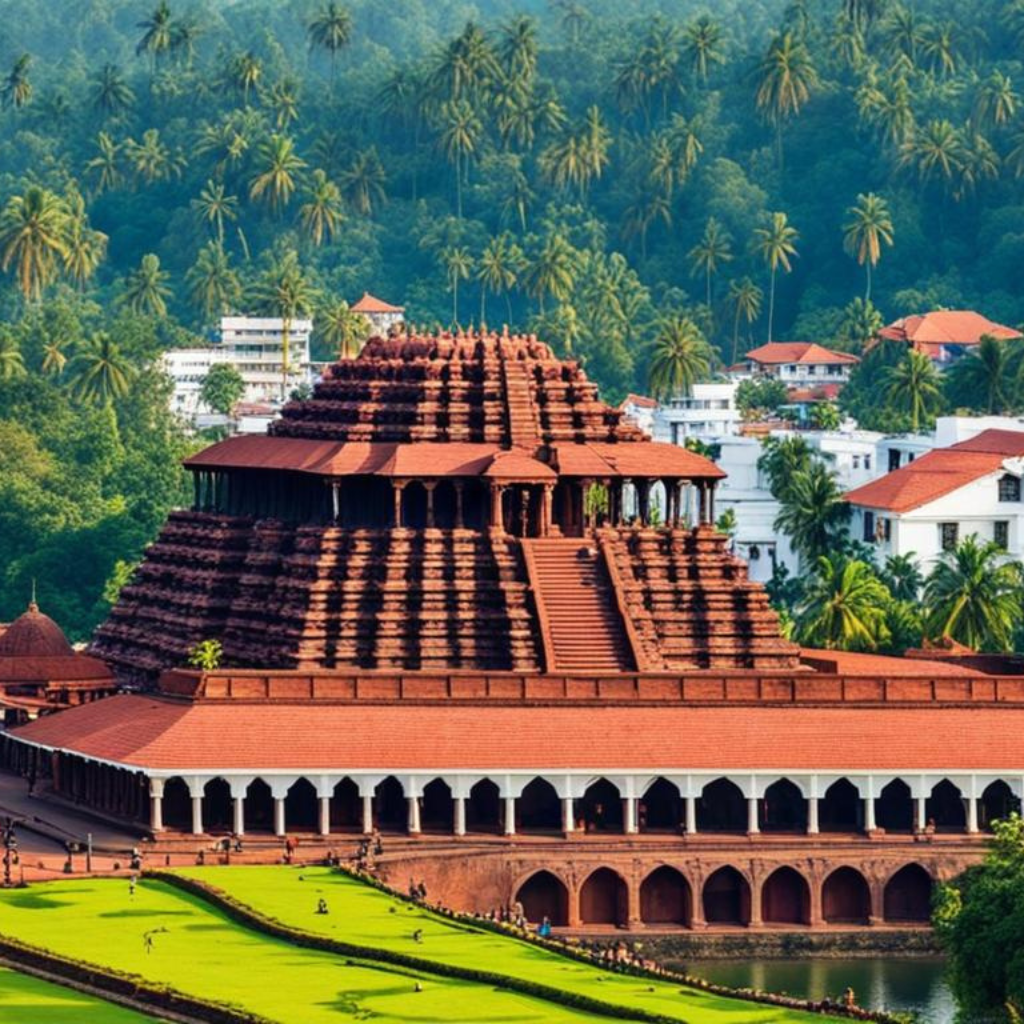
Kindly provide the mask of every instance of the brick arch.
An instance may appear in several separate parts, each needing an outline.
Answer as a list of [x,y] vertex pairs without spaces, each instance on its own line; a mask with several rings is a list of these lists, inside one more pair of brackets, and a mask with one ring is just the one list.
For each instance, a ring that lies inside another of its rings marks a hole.
[[717,869],[705,880],[702,890],[702,903],[705,920],[709,923],[744,925],[749,924],[751,913],[751,884],[745,874],[731,865],[726,865]]
[[602,866],[594,869],[583,882],[579,891],[579,916],[582,924],[601,924],[622,925],[626,923],[628,915],[628,888],[626,880],[613,868]]
[[822,886],[822,917],[828,923],[869,924],[872,908],[870,887],[864,875],[856,868],[845,865],[836,868],[825,879]]
[[810,921],[810,888],[807,879],[796,869],[790,866],[780,866],[767,877],[761,887],[761,896],[762,920],[766,923],[779,923],[808,925]]
[[518,882],[514,890],[514,900],[522,904],[525,918],[532,923],[540,923],[546,915],[553,926],[564,926],[568,924],[569,889],[564,880],[556,873],[546,869],[532,872]]
[[668,924],[690,926],[692,919],[692,889],[688,880],[679,870],[665,863],[653,869],[640,884],[640,917],[644,924]]
[[903,921],[926,922],[931,918],[931,898],[935,880],[929,871],[917,862],[911,862],[894,871],[885,883],[883,895],[883,914],[886,921],[899,922]]

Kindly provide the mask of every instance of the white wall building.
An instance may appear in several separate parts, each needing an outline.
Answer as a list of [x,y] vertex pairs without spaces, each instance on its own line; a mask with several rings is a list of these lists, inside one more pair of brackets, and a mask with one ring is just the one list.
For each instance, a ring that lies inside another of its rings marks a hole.
[[812,342],[771,342],[745,353],[747,375],[774,377],[791,387],[805,387],[816,384],[845,384],[852,368],[859,362],[858,358],[849,354],[831,350]]
[[[204,410],[199,399],[203,380],[215,364],[233,365],[246,383],[242,401],[250,403],[279,403],[282,397],[283,339],[284,321],[280,318],[232,317],[221,318],[219,342],[208,347],[167,350],[162,357],[163,369],[173,380],[172,410],[191,421]],[[311,319],[294,319],[289,322],[289,341],[287,391],[310,381],[310,338],[313,324]]]
[[646,396],[629,393],[619,406],[619,410],[623,413],[623,417],[650,437],[653,433],[655,416],[659,406],[657,400]]
[[682,446],[689,437],[705,440],[738,434],[741,417],[735,401],[738,384],[733,381],[695,384],[690,394],[667,400],[658,407],[653,416],[653,436],[655,440]]
[[914,555],[922,572],[929,572],[935,561],[969,535],[977,535],[982,541],[993,541],[1014,558],[1024,557],[1024,504],[1021,500],[1024,469],[1024,423],[1014,429],[987,429],[966,440],[927,453],[876,480],[848,492],[847,498],[852,507],[851,536],[876,545],[879,563],[892,555]]

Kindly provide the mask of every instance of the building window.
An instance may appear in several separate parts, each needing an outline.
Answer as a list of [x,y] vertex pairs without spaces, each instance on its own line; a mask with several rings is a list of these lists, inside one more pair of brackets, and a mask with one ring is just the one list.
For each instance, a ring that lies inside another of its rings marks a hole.
[[1009,544],[1009,521],[994,521],[994,541],[997,546],[1003,550],[1008,550]]
[[892,521],[888,518],[881,518],[879,521],[878,526],[880,537],[879,539],[887,543],[891,543],[891,533]]
[[871,468],[871,455],[867,453],[864,457],[864,469],[869,471]]
[[1005,475],[998,481],[998,500],[1001,502],[1019,502],[1021,499],[1021,482],[1019,478],[1009,475]]
[[939,523],[941,545],[941,549],[946,552],[955,550],[958,542],[958,523]]
[[889,449],[888,454],[888,471],[891,472],[900,468],[900,451],[897,449]]
[[869,543],[875,541],[875,514],[871,511],[865,511],[863,514],[863,541]]
[[855,470],[859,470],[860,468],[861,457],[856,454],[852,456],[852,468]]

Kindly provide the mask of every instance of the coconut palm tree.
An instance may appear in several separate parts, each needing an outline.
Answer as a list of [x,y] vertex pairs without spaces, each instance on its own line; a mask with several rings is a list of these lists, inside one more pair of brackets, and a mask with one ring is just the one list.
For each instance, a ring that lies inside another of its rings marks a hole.
[[117,65],[106,63],[94,77],[92,92],[92,104],[95,109],[108,116],[119,114],[128,111],[135,103],[135,95],[125,79],[121,70]]
[[895,411],[908,414],[912,429],[915,433],[920,426],[936,414],[942,405],[942,393],[939,373],[928,356],[913,349],[908,349],[905,358],[887,371],[884,378],[886,403]]
[[59,336],[48,339],[43,345],[43,355],[40,368],[43,374],[48,376],[57,377],[63,372],[68,360],[64,350],[66,343],[66,339]]
[[341,172],[340,178],[342,193],[347,203],[361,215],[367,217],[372,216],[375,206],[382,204],[386,201],[386,172],[375,147],[357,153],[348,168]]
[[263,73],[263,66],[261,60],[250,50],[237,55],[231,63],[229,74],[232,82],[242,93],[244,106],[249,107],[250,92],[257,87]]
[[260,145],[258,156],[259,173],[254,176],[250,183],[250,199],[267,202],[272,213],[276,214],[288,204],[296,187],[296,179],[299,172],[306,167],[306,162],[297,155],[293,138],[275,132]]
[[887,610],[891,597],[885,585],[867,563],[837,555],[818,557],[815,572],[810,576],[805,597],[796,610],[800,641],[810,646],[842,650],[873,650],[888,641]]
[[200,250],[196,262],[188,271],[185,278],[190,300],[202,313],[208,322],[237,308],[240,304],[242,291],[239,278],[222,246],[211,241]]
[[772,496],[781,501],[798,473],[808,471],[815,457],[815,452],[804,438],[798,435],[787,437],[768,437],[763,443],[763,451],[757,462],[757,469],[766,476]]
[[1008,342],[985,335],[975,349],[958,360],[948,373],[945,380],[946,391],[956,405],[962,405],[987,414],[1003,415],[1009,413],[1015,404],[1013,364],[1016,351]]
[[656,398],[670,398],[688,394],[696,382],[708,374],[713,360],[713,353],[700,329],[690,317],[672,315],[663,319],[658,326],[648,371],[648,383],[652,396]]
[[137,23],[137,27],[145,31],[136,46],[136,55],[149,54],[151,58],[151,75],[155,75],[157,64],[160,58],[171,51],[174,41],[174,22],[167,0],[161,0],[153,12],[147,19]]
[[62,269],[79,289],[84,289],[95,273],[106,254],[108,235],[89,227],[84,200],[77,189],[71,189],[66,199],[67,216],[66,229],[66,247],[62,260]]
[[836,332],[836,339],[842,346],[841,350],[862,353],[872,339],[876,337],[883,326],[883,320],[881,314],[871,302],[858,296],[846,305]]
[[803,39],[790,29],[773,38],[757,69],[756,106],[776,128],[779,164],[782,165],[782,126],[787,119],[798,114],[801,108],[809,99],[819,80],[808,49]]
[[316,322],[324,340],[330,349],[338,354],[338,358],[343,360],[354,357],[358,352],[361,344],[369,336],[371,328],[368,319],[361,314],[353,313],[345,300],[337,300],[319,309],[316,316]]
[[439,260],[444,270],[448,285],[448,290],[452,292],[453,298],[453,313],[452,320],[453,324],[459,323],[458,308],[458,296],[459,282],[470,278],[473,270],[473,261],[468,249],[463,246],[446,246],[439,252]]
[[342,5],[330,0],[318,12],[310,22],[307,29],[310,50],[318,49],[328,52],[330,59],[330,86],[332,99],[334,94],[337,55],[351,41],[352,29],[352,18],[350,12]]
[[13,331],[7,326],[3,324],[0,328],[0,382],[8,382],[25,377],[27,373],[19,342]]
[[159,129],[154,128],[144,131],[141,143],[131,138],[126,139],[123,145],[124,154],[133,167],[136,176],[149,185],[157,181],[168,180],[172,177],[180,177],[181,172],[186,163],[185,158],[179,153],[172,153],[168,146],[161,140]]
[[306,202],[300,207],[300,219],[304,230],[314,246],[319,247],[326,238],[333,240],[342,220],[342,207],[341,194],[337,185],[329,179],[324,171],[318,168],[313,173],[305,191]]
[[978,86],[972,111],[972,122],[976,131],[982,132],[1001,127],[1013,121],[1020,103],[1020,97],[1014,89],[1012,81],[1008,76],[997,70],[993,70],[989,76]]
[[57,277],[58,261],[66,257],[68,211],[64,199],[54,193],[37,185],[30,185],[22,196],[11,196],[0,215],[0,269],[6,272],[13,266],[17,284],[26,301],[40,299],[43,290]]
[[712,311],[712,280],[722,264],[733,259],[731,244],[732,238],[715,217],[708,217],[701,240],[687,254],[691,267],[691,276],[696,277],[702,274],[705,278],[706,290],[706,303],[708,310]]
[[780,500],[781,509],[774,522],[774,529],[789,535],[793,549],[798,553],[804,566],[813,565],[817,558],[833,550],[849,516],[850,510],[844,499],[842,490],[835,474],[822,462],[815,460],[804,470],[798,470],[783,491]]
[[134,313],[162,318],[167,315],[166,299],[173,294],[167,284],[170,274],[161,269],[159,257],[151,252],[143,256],[137,269],[128,274],[118,302],[129,307]]
[[518,15],[502,28],[498,53],[508,78],[524,86],[530,83],[536,71],[538,55],[538,42],[536,21],[527,15]]
[[883,581],[896,601],[915,603],[919,601],[924,581],[915,552],[910,552],[900,555],[892,555],[887,557],[881,574]]
[[734,327],[731,363],[736,364],[738,357],[739,335],[739,325],[741,317],[746,321],[749,330],[750,326],[760,314],[763,297],[763,291],[748,276],[730,282],[728,296],[728,302],[734,313]]
[[85,166],[86,173],[95,183],[95,193],[99,194],[120,187],[124,182],[124,175],[121,168],[122,147],[105,132],[100,131],[97,138],[98,155],[88,160]]
[[486,296],[489,290],[494,295],[505,295],[507,306],[508,323],[511,324],[512,314],[510,292],[516,286],[524,258],[521,250],[507,231],[489,240],[479,258],[477,276],[481,286],[481,302],[480,319],[483,324],[486,320]]
[[856,204],[846,210],[850,219],[844,226],[844,245],[848,253],[856,258],[858,263],[866,268],[866,284],[865,301],[870,301],[871,273],[880,258],[882,245],[893,245],[893,222],[885,199],[873,193],[858,194]]
[[916,169],[919,179],[923,182],[939,180],[948,188],[962,165],[964,157],[964,143],[960,133],[948,119],[933,119],[917,130],[912,138],[902,145],[899,161],[900,166]]
[[798,255],[795,244],[799,237],[797,230],[790,225],[785,212],[770,212],[767,226],[755,230],[755,246],[770,271],[769,313],[768,318],[768,343],[773,340],[773,327],[776,275],[780,265],[787,273],[791,271],[790,257]]
[[1020,563],[1005,561],[1005,553],[995,542],[984,542],[973,534],[944,554],[927,579],[924,590],[927,635],[934,640],[949,638],[976,650],[1007,651],[1012,649],[1014,634],[1021,623],[1024,610],[1019,597],[1023,580]]
[[456,208],[458,219],[462,218],[462,200],[463,186],[468,180],[470,162],[480,142],[483,132],[483,125],[469,101],[459,99],[447,102],[442,105],[440,112],[441,133],[440,143],[446,157],[455,170],[456,197]]
[[224,222],[238,220],[238,198],[228,193],[224,183],[211,179],[206,182],[197,199],[193,199],[190,204],[200,218],[207,223],[215,235],[219,246],[223,247],[224,233]]
[[282,373],[281,396],[283,402],[287,396],[288,378],[290,370],[290,337],[291,323],[296,317],[307,313],[312,309],[318,294],[299,263],[298,256],[294,250],[290,250],[263,274],[253,290],[253,300],[257,307],[268,314],[282,318]]
[[100,332],[79,347],[69,368],[72,384],[72,394],[77,400],[91,404],[107,405],[115,399],[126,397],[135,376],[135,370],[107,333]]
[[685,28],[683,39],[683,52],[690,65],[692,75],[706,85],[711,64],[725,64],[725,57],[723,45],[723,33],[720,25],[705,14],[699,17]]
[[947,22],[941,25],[930,25],[924,33],[920,45],[921,51],[927,59],[932,73],[945,77],[952,77],[956,72],[961,57],[957,47],[957,40],[961,34],[961,27],[953,22]]
[[33,91],[33,87],[29,77],[29,70],[32,59],[29,54],[23,53],[15,61],[11,70],[0,85],[0,104],[5,109],[19,110],[30,101]]
[[267,94],[266,103],[269,108],[274,111],[274,119],[275,127],[280,131],[284,131],[295,121],[299,120],[299,85],[295,80],[288,78],[276,82]]
[[575,277],[575,269],[573,251],[566,239],[556,231],[548,236],[541,251],[533,259],[528,262],[523,274],[523,280],[528,294],[538,299],[540,315],[544,316],[545,296],[551,297],[559,304],[567,301],[573,289]]

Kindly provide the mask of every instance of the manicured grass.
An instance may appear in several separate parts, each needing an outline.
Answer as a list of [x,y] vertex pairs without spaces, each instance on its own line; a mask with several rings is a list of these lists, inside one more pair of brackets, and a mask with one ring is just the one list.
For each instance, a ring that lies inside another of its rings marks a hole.
[[0,1019],[7,1024],[101,1024],[145,1024],[156,1019],[42,980],[0,966]]
[[[562,957],[533,945],[437,916],[327,868],[244,867],[182,868],[175,873],[206,882],[264,914],[290,926],[348,941],[452,964],[517,977],[696,1024],[786,1024],[823,1018],[778,1007],[731,999],[694,989],[681,992],[679,985],[620,975]],[[320,898],[326,899],[330,913],[321,916],[314,912]],[[416,930],[422,930],[421,943],[412,937]]]
[[[156,881],[142,881],[131,899],[126,881],[113,879],[81,879],[37,884],[28,889],[0,892],[0,932],[68,957],[140,975],[150,981],[168,984],[187,994],[230,1003],[285,1024],[314,1024],[371,1018],[378,1024],[418,1021],[529,1024],[582,1022],[596,1018],[508,991],[376,965],[351,965],[340,957],[301,948],[263,936],[235,924],[206,903]],[[152,952],[146,953],[143,935],[154,930]],[[0,1021],[18,1020],[0,1011]],[[264,883],[276,884],[274,875],[268,875]],[[418,980],[424,991],[413,991]]]

